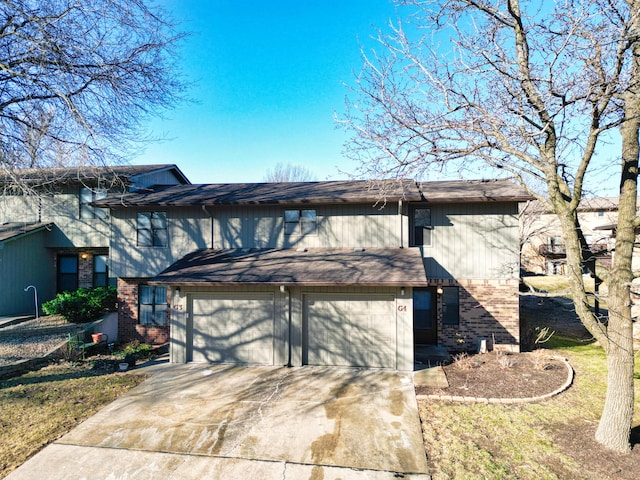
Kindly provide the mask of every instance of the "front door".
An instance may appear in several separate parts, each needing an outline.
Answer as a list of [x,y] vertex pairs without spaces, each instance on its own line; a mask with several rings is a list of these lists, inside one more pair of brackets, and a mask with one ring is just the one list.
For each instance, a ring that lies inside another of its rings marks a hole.
[[78,259],[77,255],[58,255],[57,264],[57,292],[60,293],[66,291],[74,291],[78,289]]
[[414,345],[437,345],[437,295],[435,286],[425,288],[413,288],[413,313],[414,335]]

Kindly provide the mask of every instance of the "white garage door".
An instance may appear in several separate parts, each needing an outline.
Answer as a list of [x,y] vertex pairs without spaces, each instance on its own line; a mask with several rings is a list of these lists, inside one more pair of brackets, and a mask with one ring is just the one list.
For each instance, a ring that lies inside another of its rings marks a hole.
[[314,365],[327,365],[396,368],[396,327],[395,300],[393,296],[381,295],[376,296],[352,295],[348,296],[310,295],[305,298],[306,332],[305,364]]
[[192,298],[192,351],[191,360],[195,362],[273,364],[274,304],[273,294],[254,294],[201,296]]

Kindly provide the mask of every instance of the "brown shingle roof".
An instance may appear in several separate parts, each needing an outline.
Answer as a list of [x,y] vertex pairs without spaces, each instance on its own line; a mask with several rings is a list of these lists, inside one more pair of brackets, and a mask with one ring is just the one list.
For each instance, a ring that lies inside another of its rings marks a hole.
[[155,284],[178,285],[190,286],[242,284],[249,285],[258,285],[353,286],[427,286],[427,279],[420,250],[416,248],[373,248],[360,251],[351,249],[319,248],[302,251],[296,249],[216,250],[209,249],[193,252],[172,265],[148,283]]
[[35,232],[46,228],[50,229],[53,224],[49,223],[7,223],[5,224],[0,224],[0,242],[2,242]]
[[512,180],[506,179],[496,179],[494,180],[443,181],[431,182],[422,182],[417,185],[425,201],[436,203],[484,202],[501,201],[507,201],[522,202],[534,199],[530,194]]
[[9,172],[0,169],[0,183],[12,182],[15,179],[28,184],[34,184],[38,185],[50,183],[63,183],[86,182],[107,178],[111,178],[125,180],[140,175],[168,169],[173,169],[186,183],[190,183],[176,165],[170,164],[160,164],[156,165],[127,165],[105,166],[101,167],[95,166],[84,166],[53,168],[44,168],[20,169]]
[[523,201],[532,199],[524,190],[508,180],[431,182],[418,184],[408,180],[397,181],[389,180],[376,182],[362,181],[336,181],[314,182],[213,184],[160,187],[122,195],[115,195],[94,204],[103,207],[134,206],[180,206],[203,205],[296,204],[349,203],[371,203],[402,200],[411,201],[453,202],[486,201]]

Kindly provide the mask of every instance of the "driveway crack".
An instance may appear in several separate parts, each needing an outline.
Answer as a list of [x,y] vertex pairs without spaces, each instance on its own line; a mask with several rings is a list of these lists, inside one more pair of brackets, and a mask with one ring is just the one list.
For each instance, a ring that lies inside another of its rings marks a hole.
[[[259,416],[259,420],[255,424],[262,422],[264,415],[263,410],[279,398],[281,387],[286,381],[291,373],[289,368],[283,375],[279,376],[272,388],[268,396],[259,402],[258,406],[254,414],[250,415],[252,420]],[[243,443],[249,433],[248,431],[242,438],[239,438],[235,445],[230,449],[228,455],[233,455],[236,451]]]

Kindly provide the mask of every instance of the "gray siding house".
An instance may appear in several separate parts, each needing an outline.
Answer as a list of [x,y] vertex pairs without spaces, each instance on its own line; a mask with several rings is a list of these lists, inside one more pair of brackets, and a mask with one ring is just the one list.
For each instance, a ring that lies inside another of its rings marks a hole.
[[161,343],[170,341],[171,362],[207,362],[276,365],[334,365],[413,370],[415,347],[435,343],[455,350],[474,349],[479,339],[487,339],[495,348],[519,349],[519,316],[518,293],[519,259],[518,203],[531,198],[508,180],[417,183],[409,181],[368,182],[360,181],[155,186],[93,200],[92,207],[110,209],[110,274],[117,279],[119,299],[119,338]]
[[153,165],[94,168],[59,168],[7,171],[0,172],[0,277],[0,316],[35,312],[33,291],[25,292],[25,287],[32,285],[36,288],[40,304],[54,297],[57,292],[85,287],[105,285],[116,282],[109,270],[109,250],[112,239],[111,221],[108,209],[93,207],[92,202],[111,194],[123,194],[135,189],[158,185],[188,184],[189,182],[175,165]]

